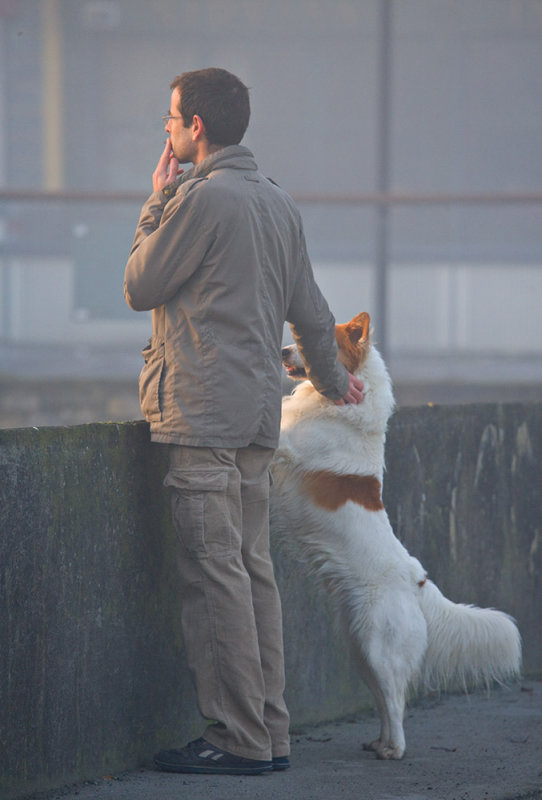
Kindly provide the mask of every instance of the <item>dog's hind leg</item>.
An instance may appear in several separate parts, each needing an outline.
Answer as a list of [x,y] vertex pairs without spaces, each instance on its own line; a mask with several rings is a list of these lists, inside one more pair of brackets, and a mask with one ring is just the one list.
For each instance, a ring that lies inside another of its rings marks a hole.
[[363,744],[363,749],[374,751],[378,758],[389,760],[402,758],[405,751],[405,737],[403,727],[403,720],[406,702],[407,684],[392,671],[387,664],[380,662],[378,669],[371,665],[366,653],[357,651],[357,662],[364,681],[374,697],[380,722],[379,738],[371,742]]
[[370,615],[356,628],[350,627],[354,640],[353,644],[358,653],[358,661],[364,678],[375,699],[381,722],[380,738],[365,747],[382,759],[401,759],[405,751],[405,739],[403,722],[408,690],[419,671],[426,647],[427,637],[425,621],[416,603],[412,603],[410,594],[399,593],[394,598],[392,591],[380,597],[374,597]]
[[403,726],[403,721],[406,702],[406,687],[401,687],[394,685],[385,686],[386,680],[380,679],[378,687],[373,693],[377,702],[381,723],[381,728],[379,738],[369,744],[364,744],[364,748],[374,751],[378,758],[387,760],[403,758],[406,744]]
[[[380,730],[378,739],[371,742],[367,742],[363,743],[363,749],[373,751],[381,758],[402,758],[402,753],[399,746],[394,755],[386,755],[389,749],[389,743],[392,742],[392,720],[388,702],[377,677],[374,671],[363,657],[363,659],[358,660],[363,679],[374,697],[380,722]],[[403,751],[404,749],[404,735],[403,737]]]
[[[406,672],[404,663],[397,664],[397,654],[389,653],[382,655],[383,643],[380,631],[374,631],[373,636],[359,626],[359,619],[352,624],[351,618],[348,623],[352,655],[364,681],[374,698],[380,722],[380,731],[378,739],[370,743],[363,743],[363,750],[373,750],[379,759],[402,759],[405,749],[405,739],[402,725],[406,700],[406,694],[410,675]],[[341,617],[349,616],[347,609],[343,607]],[[400,654],[398,661],[402,662]]]
[[[349,644],[351,655],[360,672],[363,679],[374,698],[380,722],[380,737],[372,743],[363,745],[364,750],[372,750],[381,758],[401,758],[404,751],[404,735],[398,735],[398,746],[389,747],[397,738],[396,711],[390,707],[389,694],[383,683],[379,659],[375,659],[374,655],[380,648],[378,643],[381,637],[372,624],[372,614],[367,616],[368,599],[360,589],[357,577],[349,569],[334,563],[332,577],[328,574],[324,577],[320,574],[321,584],[326,590],[333,601],[334,610],[346,640]],[[326,565],[330,573],[330,561]],[[371,639],[376,640],[372,647]]]

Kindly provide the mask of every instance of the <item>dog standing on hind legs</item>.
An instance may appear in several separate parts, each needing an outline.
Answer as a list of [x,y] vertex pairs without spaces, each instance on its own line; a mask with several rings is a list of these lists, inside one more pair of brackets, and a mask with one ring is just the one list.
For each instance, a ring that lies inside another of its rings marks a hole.
[[295,345],[283,349],[283,362],[290,377],[303,380],[283,402],[280,443],[272,467],[271,525],[275,538],[292,558],[304,564],[330,597],[362,675],[374,697],[381,724],[379,739],[367,746],[381,759],[401,759],[405,751],[403,721],[408,691],[503,682],[519,675],[521,664],[521,639],[514,621],[504,612],[453,603],[429,580],[420,562],[411,556],[395,536],[382,502],[385,433],[394,404],[390,378],[381,356],[371,342],[369,315],[364,311],[348,323],[335,326],[340,361],[365,384],[365,400],[358,405],[337,406],[317,392],[307,379]]

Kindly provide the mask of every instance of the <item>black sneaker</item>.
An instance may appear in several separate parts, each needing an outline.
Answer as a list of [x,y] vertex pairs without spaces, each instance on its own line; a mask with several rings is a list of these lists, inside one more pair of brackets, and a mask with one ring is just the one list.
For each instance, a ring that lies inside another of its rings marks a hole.
[[280,757],[272,757],[272,767],[273,771],[284,771],[290,767],[290,762],[288,756],[284,756]]
[[257,760],[240,757],[222,750],[203,739],[199,738],[187,744],[184,748],[160,751],[154,758],[155,766],[164,771],[184,773],[224,774],[243,775],[254,775],[273,771],[273,761]]

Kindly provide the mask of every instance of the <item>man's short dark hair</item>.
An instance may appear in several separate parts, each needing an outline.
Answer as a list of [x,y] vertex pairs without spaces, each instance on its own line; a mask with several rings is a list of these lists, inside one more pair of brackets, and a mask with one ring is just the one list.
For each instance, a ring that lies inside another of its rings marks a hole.
[[249,89],[232,73],[220,68],[207,68],[184,73],[176,77],[170,85],[171,90],[178,88],[181,94],[180,112],[183,119],[184,126],[188,127],[196,114],[202,119],[209,144],[225,146],[239,143],[243,137],[248,125],[250,114]]

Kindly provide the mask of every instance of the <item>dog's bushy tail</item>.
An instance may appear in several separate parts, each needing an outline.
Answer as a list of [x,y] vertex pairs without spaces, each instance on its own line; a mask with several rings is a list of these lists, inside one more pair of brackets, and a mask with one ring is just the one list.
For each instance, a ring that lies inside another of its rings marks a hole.
[[420,589],[420,606],[426,620],[428,632],[428,645],[421,680],[422,685],[426,690],[441,689],[467,688],[483,685],[489,687],[493,681],[501,683],[519,676],[521,668],[521,637],[513,619],[501,611],[454,603],[444,597],[436,585],[428,580]]

